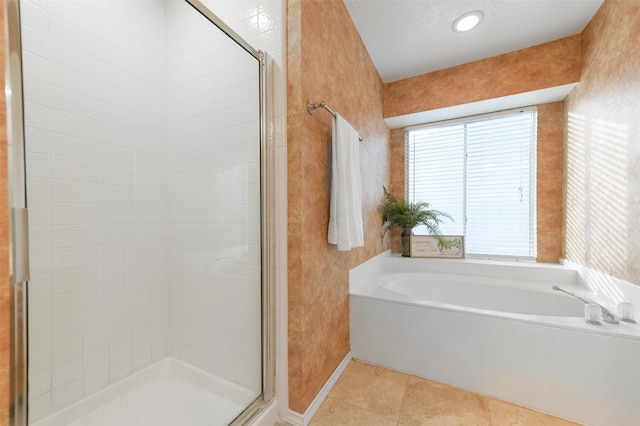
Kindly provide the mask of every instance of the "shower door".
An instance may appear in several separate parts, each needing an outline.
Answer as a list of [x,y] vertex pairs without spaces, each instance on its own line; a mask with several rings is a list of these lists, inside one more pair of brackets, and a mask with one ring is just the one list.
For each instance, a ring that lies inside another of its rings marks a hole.
[[262,395],[263,217],[263,170],[261,84],[262,57],[195,0],[135,0],[58,1],[22,0],[20,6],[24,99],[24,145],[26,153],[26,202],[29,212],[31,278],[26,287],[28,306],[28,391],[21,396],[27,400],[29,424],[57,416],[163,362],[193,372],[208,378],[197,380],[238,398],[221,404],[227,407],[219,424],[227,424]]

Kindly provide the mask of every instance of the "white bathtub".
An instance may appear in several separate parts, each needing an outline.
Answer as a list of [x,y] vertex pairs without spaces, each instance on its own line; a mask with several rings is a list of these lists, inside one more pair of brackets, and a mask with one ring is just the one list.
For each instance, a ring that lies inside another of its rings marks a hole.
[[589,425],[638,425],[640,419],[640,324],[627,324],[594,326],[584,323],[583,303],[551,289],[554,284],[607,303],[581,286],[575,271],[555,265],[492,263],[471,260],[409,259],[383,254],[350,272],[350,305],[351,351],[355,358],[498,398]]

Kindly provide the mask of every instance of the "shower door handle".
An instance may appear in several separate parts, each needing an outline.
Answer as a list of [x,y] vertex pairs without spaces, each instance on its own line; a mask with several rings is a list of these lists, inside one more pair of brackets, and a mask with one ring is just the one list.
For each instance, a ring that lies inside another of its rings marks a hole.
[[10,263],[12,266],[11,277],[14,284],[28,281],[30,277],[29,250],[29,238],[28,227],[29,223],[28,214],[28,208],[14,207],[12,209],[13,247],[11,251],[12,260]]

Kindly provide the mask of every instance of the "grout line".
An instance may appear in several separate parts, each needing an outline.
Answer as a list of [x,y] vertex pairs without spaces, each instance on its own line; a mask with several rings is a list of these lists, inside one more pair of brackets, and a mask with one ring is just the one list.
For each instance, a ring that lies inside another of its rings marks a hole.
[[[409,389],[408,382],[411,377],[431,383],[444,386],[448,389],[453,389],[461,391],[474,398],[478,398],[480,402],[482,409],[490,426],[499,426],[493,417],[488,403],[492,400],[515,407],[516,409],[551,417],[560,421],[571,421],[554,415],[523,406],[514,403],[478,393],[469,391],[458,387],[400,371],[384,367],[356,359],[352,361],[375,368],[378,368],[403,375],[405,379],[404,387],[402,395],[402,400],[400,404],[400,408],[397,414],[397,419],[375,412],[368,408],[364,408],[354,404],[349,400],[339,400],[344,404],[359,410],[363,410],[374,416],[381,417],[394,421],[396,426],[399,425],[401,416],[403,412]],[[328,393],[327,398],[332,397],[331,392]],[[424,403],[429,405],[430,401],[423,401]]]
[[402,415],[405,402],[409,388],[408,384],[410,375],[403,373],[403,374],[407,375],[405,384],[399,411],[398,413],[398,417],[396,421],[396,426],[398,426]]

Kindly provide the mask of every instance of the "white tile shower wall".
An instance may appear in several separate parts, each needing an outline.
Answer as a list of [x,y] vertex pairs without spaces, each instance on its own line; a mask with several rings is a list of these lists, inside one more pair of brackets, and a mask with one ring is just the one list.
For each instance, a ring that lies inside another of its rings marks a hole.
[[288,349],[287,296],[287,177],[286,106],[287,93],[286,88],[286,2],[282,0],[254,0],[244,2],[205,0],[206,4],[219,16],[223,18],[235,31],[258,48],[266,51],[273,60],[269,69],[269,96],[273,114],[269,119],[270,148],[274,149],[275,164],[273,188],[275,189],[275,210],[272,215],[275,219],[276,251],[276,315],[276,396],[281,403],[279,408],[280,418],[285,419],[288,414],[288,368],[287,353]]
[[[127,349],[110,343],[110,330],[114,338],[129,333],[126,319],[111,327],[110,314],[116,317],[135,305],[137,314],[131,330],[138,338],[131,340],[134,368],[146,362],[150,327],[153,359],[166,355],[167,313],[160,309],[168,303],[167,282],[154,281],[153,298],[137,297],[135,303],[122,300],[121,290],[135,288],[139,296],[149,292],[147,284],[116,286],[127,278],[149,268],[133,262],[139,253],[142,257],[167,249],[157,240],[145,248],[133,247],[125,241],[138,230],[133,226],[121,231],[105,220],[122,222],[124,218],[109,204],[129,206],[139,201],[156,204],[146,209],[146,216],[153,215],[156,207],[167,203],[167,192],[158,188],[149,189],[150,183],[166,182],[169,167],[163,151],[155,150],[154,139],[143,133],[132,133],[101,122],[118,115],[119,109],[135,111],[136,120],[129,120],[128,125],[148,124],[139,115],[150,118],[163,113],[165,92],[160,94],[146,79],[145,65],[161,70],[164,64],[160,33],[164,33],[164,10],[148,8],[150,2],[61,1],[29,0],[22,2],[24,56],[27,126],[32,262],[34,280],[31,284],[30,367],[33,372],[30,407],[32,420],[41,418],[66,401],[79,397],[79,381],[71,376],[65,385],[56,387],[56,406],[52,407],[53,367],[57,368],[56,383],[65,382],[65,362],[81,366],[83,372],[82,391],[86,395],[99,390],[128,368],[128,356],[111,365],[110,357],[119,358]],[[271,184],[276,194],[276,295],[280,314],[277,319],[277,394],[281,402],[281,416],[285,416],[287,407],[286,232],[286,133],[285,4],[284,0],[216,1],[204,2],[240,35],[256,47],[267,51],[272,60],[268,86],[273,115],[269,117],[269,149],[275,149],[276,169]],[[116,109],[99,111],[96,121],[96,106],[86,103],[88,117],[50,108],[52,78],[58,93],[75,83],[85,97],[101,99]],[[84,291],[87,286],[87,308],[55,319],[56,335],[52,335],[52,296],[59,294]],[[77,262],[86,247],[117,245],[105,253],[96,248],[84,261],[91,265],[106,255],[107,266],[91,266],[51,271],[54,261]],[[145,168],[149,173],[140,176],[147,184],[132,190],[127,169]],[[82,356],[66,360],[60,340],[67,342],[72,353],[81,344]],[[81,196],[97,197],[97,201],[81,208],[76,205]],[[82,185],[76,178],[86,173],[94,179]],[[53,166],[57,172],[71,179],[51,178]],[[61,33],[75,39],[68,42],[60,41]],[[113,57],[132,64],[106,62]],[[64,222],[55,227],[51,220],[54,213],[57,221]],[[153,228],[162,235],[162,227],[157,222]],[[168,262],[162,261],[156,270],[160,271]],[[86,320],[79,333],[78,320]],[[107,175],[117,180],[103,182]],[[54,39],[48,39],[51,26]],[[111,267],[120,262],[124,268]],[[167,213],[161,212],[161,224]],[[82,22],[70,23],[78,17]],[[139,20],[142,15],[151,19]]]
[[164,9],[153,2],[25,1],[21,3],[23,38],[28,201],[31,212],[32,246],[32,279],[29,285],[29,343],[30,347],[29,394],[30,420],[37,420],[97,391],[168,353],[169,288],[166,278],[166,236],[162,223],[167,206],[168,184],[166,105],[166,50],[164,46]]
[[168,121],[171,144],[171,177],[168,218],[170,246],[171,327],[170,350],[172,355],[254,391],[256,398],[261,392],[261,299],[260,206],[260,141],[258,61],[192,10],[172,1],[167,5],[168,25]]
[[272,156],[275,160],[271,186],[275,191],[275,209],[271,215],[275,218],[276,296],[277,302],[276,333],[276,396],[280,402],[279,413],[281,420],[288,416],[288,372],[287,353],[288,347],[287,300],[287,183],[286,100],[287,96],[286,85],[286,0],[251,0],[241,1],[203,0],[203,3],[236,32],[255,47],[266,51],[272,60],[269,69],[268,94],[272,115],[268,118],[269,136],[269,148],[275,150]]

